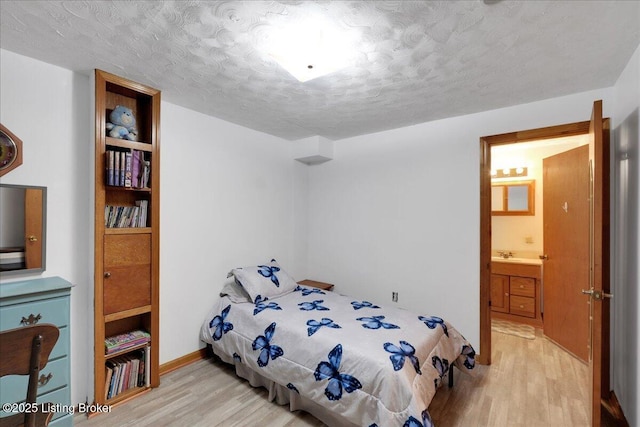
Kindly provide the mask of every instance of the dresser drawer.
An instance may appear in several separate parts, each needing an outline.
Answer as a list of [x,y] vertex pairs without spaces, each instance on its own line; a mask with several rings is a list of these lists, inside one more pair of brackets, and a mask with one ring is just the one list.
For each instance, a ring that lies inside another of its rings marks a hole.
[[[38,386],[38,396],[69,385],[69,376],[68,365],[69,361],[67,357],[65,357],[49,362],[40,372],[39,379],[51,375],[50,380],[44,384]],[[10,375],[2,378],[0,385],[0,403],[12,403],[24,401],[27,392],[28,382],[28,375]]]
[[61,412],[56,412],[52,419],[54,420],[66,417],[72,420],[72,415],[69,411],[70,403],[71,399],[70,394],[70,387],[67,386],[60,389],[47,393],[41,395],[37,397],[37,403],[46,403],[48,402],[60,405]]
[[517,295],[527,297],[535,297],[535,279],[531,278],[515,277],[512,276],[510,279],[510,295]]
[[6,330],[15,328],[26,325],[22,321],[23,318],[28,318],[32,315],[34,317],[40,316],[38,323],[50,323],[59,327],[69,325],[69,297],[61,297],[23,304],[19,304],[3,306],[0,312],[0,330]]
[[524,297],[515,295],[511,295],[510,300],[510,313],[513,314],[533,318],[535,318],[535,298]]

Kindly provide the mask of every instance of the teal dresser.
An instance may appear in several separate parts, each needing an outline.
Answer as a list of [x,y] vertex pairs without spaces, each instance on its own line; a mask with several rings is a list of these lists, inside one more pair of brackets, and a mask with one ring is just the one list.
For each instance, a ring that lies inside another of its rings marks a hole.
[[[41,371],[38,389],[38,402],[51,402],[60,405],[61,412],[57,412],[49,425],[54,427],[73,426],[73,416],[71,408],[70,377],[70,298],[71,284],[58,276],[24,281],[0,284],[0,330],[6,330],[37,323],[50,323],[56,325],[60,331],[59,338],[50,356],[47,366]],[[7,376],[0,379],[0,403],[14,403],[25,400],[28,376]],[[0,416],[8,415],[0,410]]]

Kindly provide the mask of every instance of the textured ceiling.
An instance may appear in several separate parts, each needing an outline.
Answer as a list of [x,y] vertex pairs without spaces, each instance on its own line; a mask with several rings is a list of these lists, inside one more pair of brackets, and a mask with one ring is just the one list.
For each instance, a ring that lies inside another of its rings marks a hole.
[[[83,73],[99,68],[163,90],[163,100],[251,128],[292,140],[318,135],[334,140],[449,117],[519,104],[612,85],[640,43],[640,1],[629,1],[344,1],[0,1],[0,48]],[[324,16],[359,40],[358,51],[350,68],[304,83],[298,82],[265,54],[272,28],[316,15]]]

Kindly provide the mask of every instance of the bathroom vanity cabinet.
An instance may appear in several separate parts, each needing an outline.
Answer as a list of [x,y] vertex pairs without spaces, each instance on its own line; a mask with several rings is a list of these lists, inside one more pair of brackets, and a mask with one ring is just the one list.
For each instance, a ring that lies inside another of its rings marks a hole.
[[542,327],[541,299],[541,265],[510,262],[491,261],[491,301],[492,317],[524,323],[535,326]]

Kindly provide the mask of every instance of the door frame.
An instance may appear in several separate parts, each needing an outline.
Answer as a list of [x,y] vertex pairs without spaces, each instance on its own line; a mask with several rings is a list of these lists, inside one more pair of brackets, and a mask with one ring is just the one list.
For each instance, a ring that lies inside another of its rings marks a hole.
[[585,135],[589,133],[589,121],[575,123],[480,137],[480,274],[480,345],[479,364],[491,364],[491,320],[490,297],[491,249],[491,147],[495,146],[580,135]]

